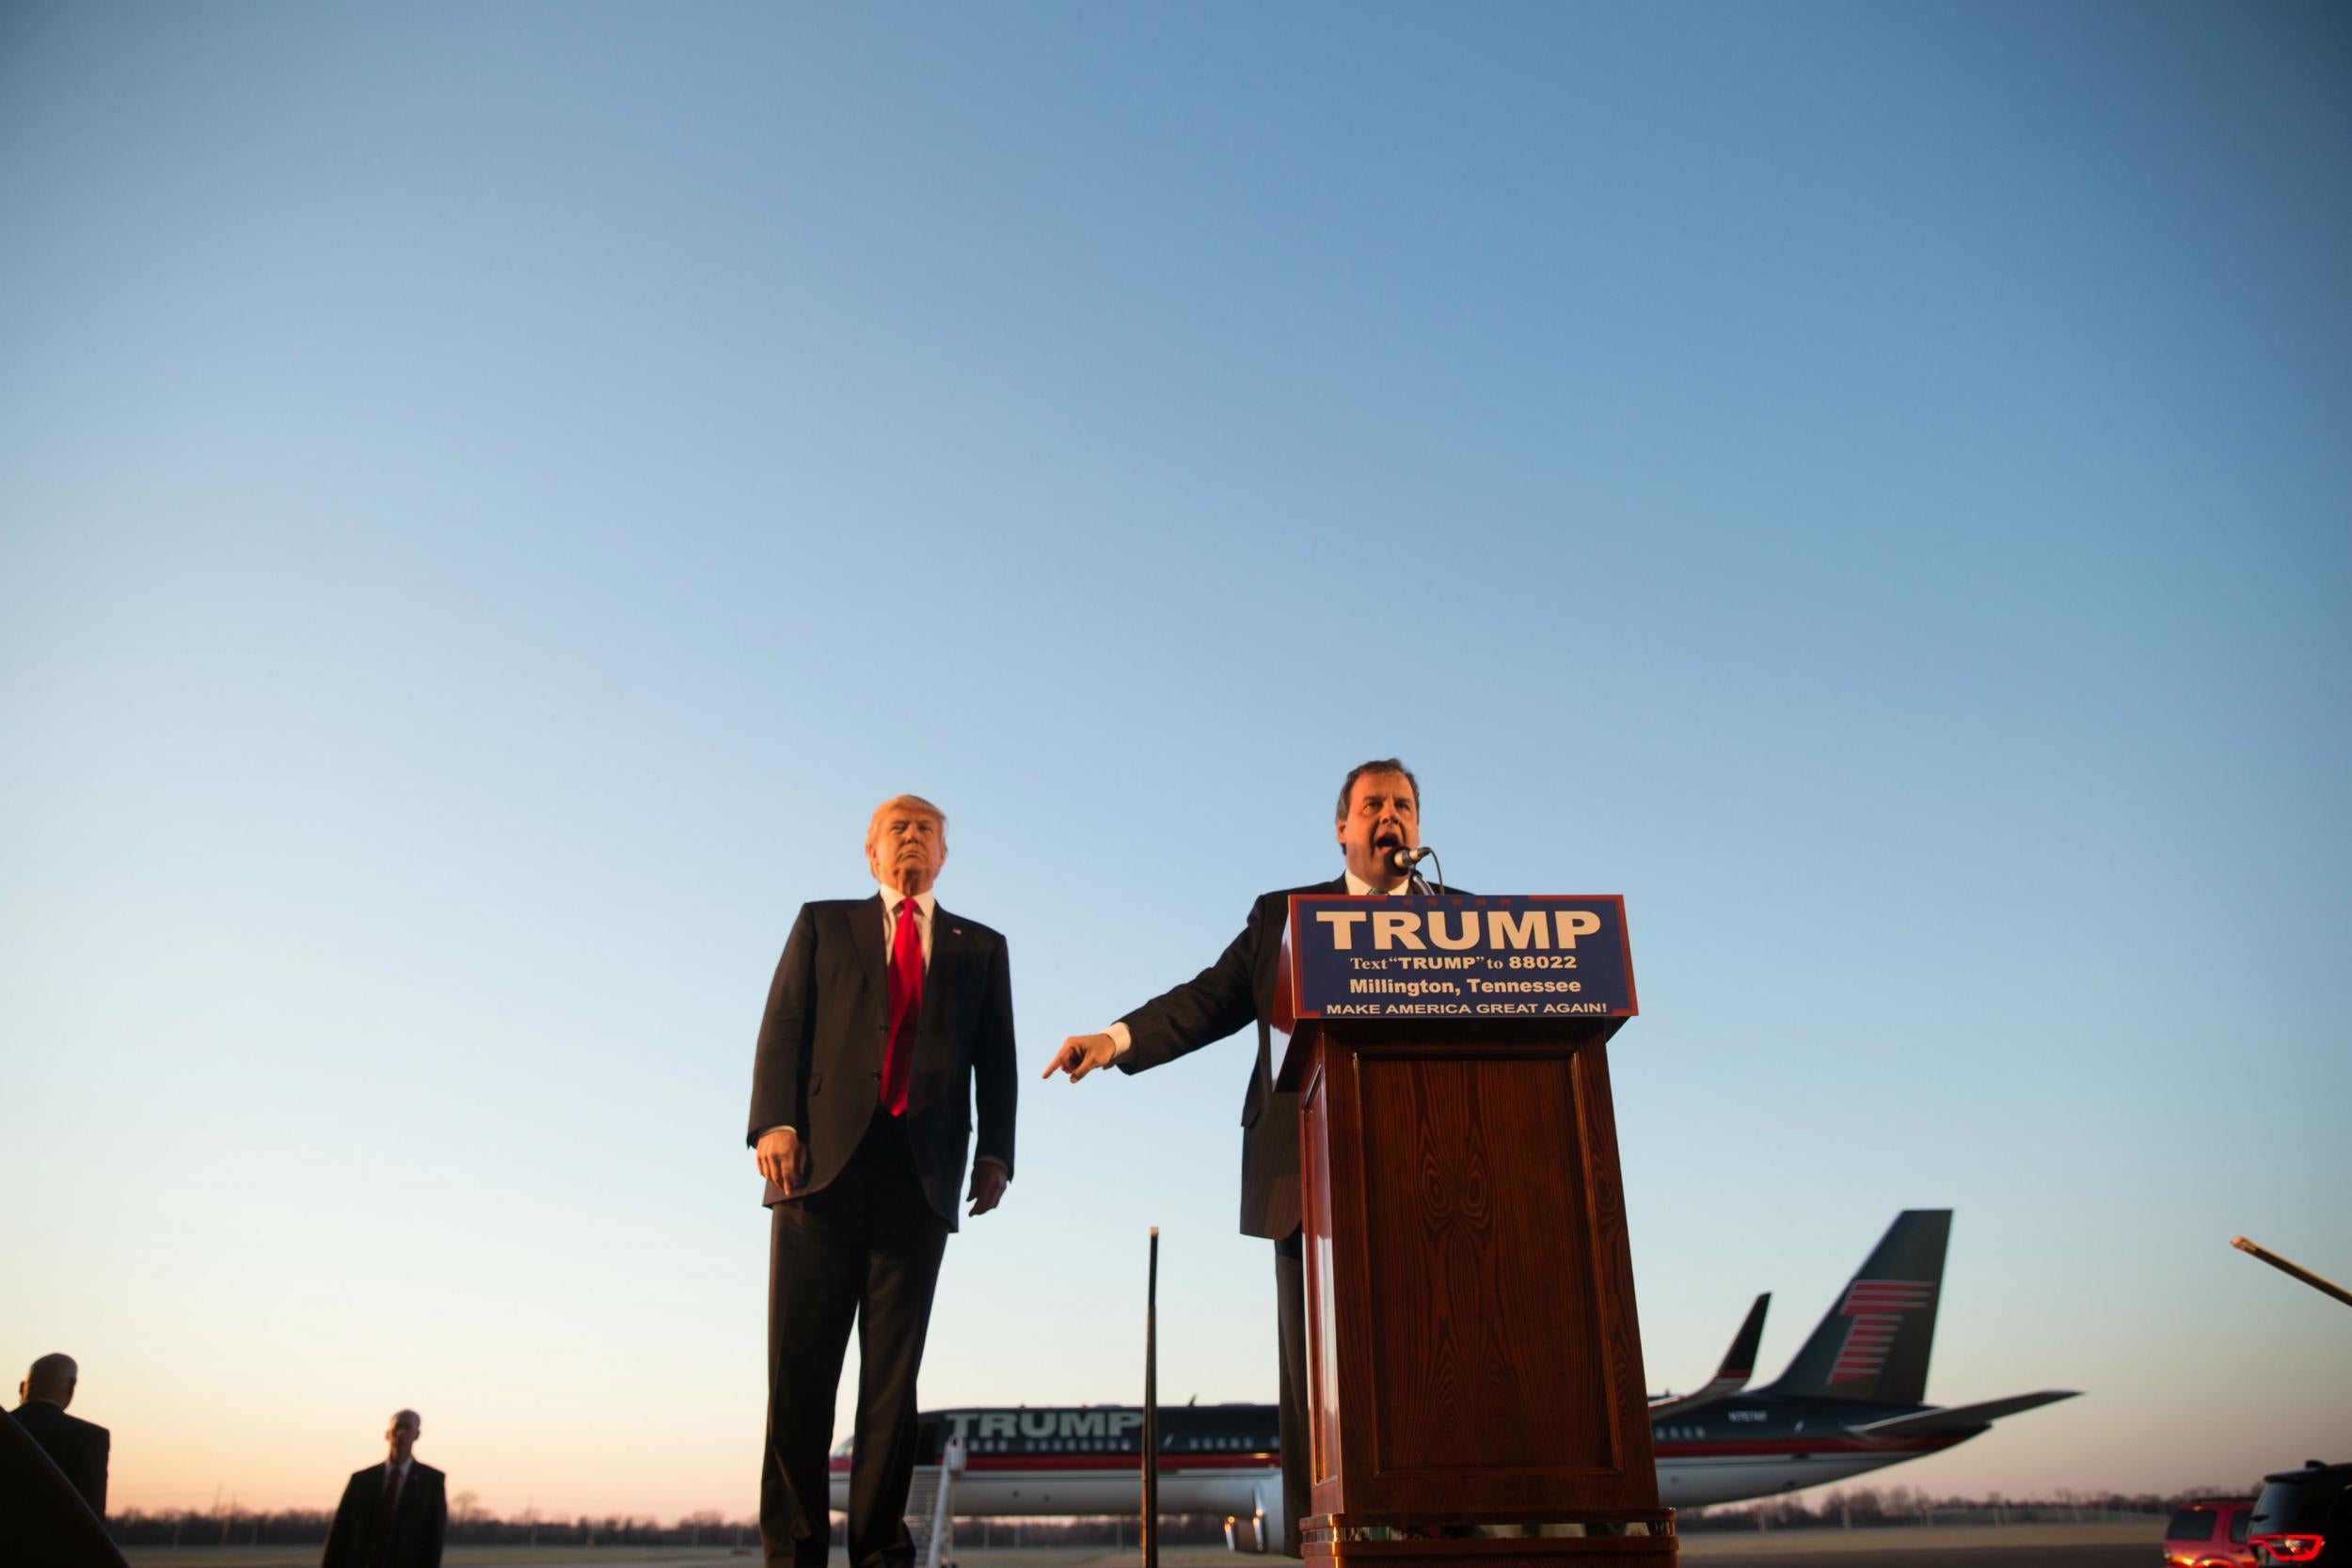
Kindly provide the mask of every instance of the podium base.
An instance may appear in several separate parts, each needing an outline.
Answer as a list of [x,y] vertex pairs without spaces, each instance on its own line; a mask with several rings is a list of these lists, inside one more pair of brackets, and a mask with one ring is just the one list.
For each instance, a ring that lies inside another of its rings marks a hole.
[[1367,1568],[1675,1568],[1679,1556],[1672,1509],[1573,1513],[1546,1518],[1524,1516],[1363,1514],[1311,1515],[1302,1521],[1301,1543],[1305,1561],[1331,1568],[1349,1563]]

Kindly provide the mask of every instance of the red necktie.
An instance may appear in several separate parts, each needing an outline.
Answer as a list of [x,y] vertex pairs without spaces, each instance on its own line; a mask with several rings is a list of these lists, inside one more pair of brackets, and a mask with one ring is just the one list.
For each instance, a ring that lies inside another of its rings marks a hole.
[[919,1013],[923,975],[923,956],[914,898],[901,899],[894,933],[888,985],[890,1025],[878,1101],[894,1117],[904,1115],[911,1079],[914,1024]]

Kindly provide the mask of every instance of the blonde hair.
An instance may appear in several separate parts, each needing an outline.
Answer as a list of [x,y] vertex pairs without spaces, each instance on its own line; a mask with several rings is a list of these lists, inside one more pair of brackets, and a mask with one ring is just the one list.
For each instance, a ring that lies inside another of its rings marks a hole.
[[938,822],[941,840],[944,845],[947,824],[946,814],[936,805],[921,797],[911,794],[899,794],[887,799],[877,807],[870,817],[866,842],[870,849],[885,816],[898,809],[908,809],[934,819]]

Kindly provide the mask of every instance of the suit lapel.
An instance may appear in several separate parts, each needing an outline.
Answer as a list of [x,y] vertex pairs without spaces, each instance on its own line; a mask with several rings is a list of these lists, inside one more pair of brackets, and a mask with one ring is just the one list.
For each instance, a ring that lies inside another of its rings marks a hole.
[[888,956],[882,935],[885,903],[880,892],[852,906],[850,911],[850,937],[860,977],[869,987],[869,993],[886,1012]]

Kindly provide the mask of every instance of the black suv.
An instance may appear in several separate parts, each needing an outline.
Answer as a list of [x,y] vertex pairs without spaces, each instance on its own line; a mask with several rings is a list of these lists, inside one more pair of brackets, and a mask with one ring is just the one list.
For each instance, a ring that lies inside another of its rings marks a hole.
[[2267,1475],[2251,1515],[2249,1536],[2262,1564],[2352,1565],[2352,1464],[2327,1465],[2312,1460],[2304,1468]]

